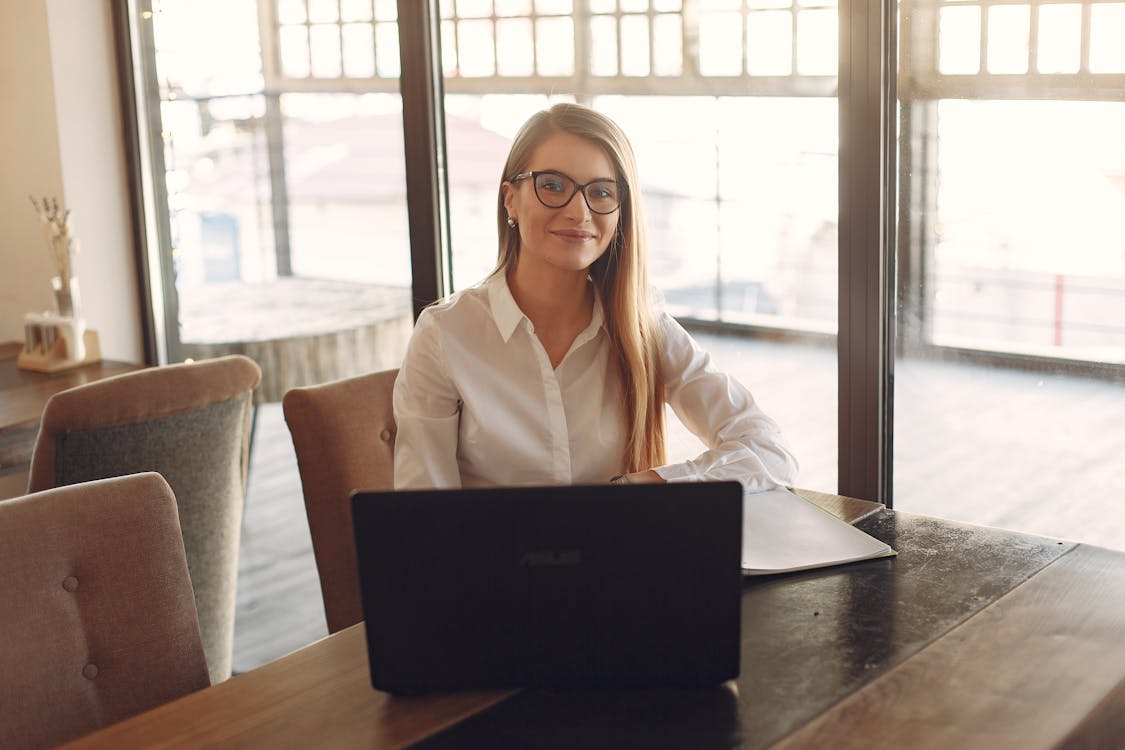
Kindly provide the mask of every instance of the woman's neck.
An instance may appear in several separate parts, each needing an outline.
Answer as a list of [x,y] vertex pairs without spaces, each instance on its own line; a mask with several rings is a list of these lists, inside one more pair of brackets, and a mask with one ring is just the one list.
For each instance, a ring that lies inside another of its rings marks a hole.
[[575,335],[589,324],[593,313],[594,293],[586,272],[572,272],[559,269],[532,269],[528,264],[518,264],[507,277],[508,284],[516,303],[532,323],[537,332],[573,331]]

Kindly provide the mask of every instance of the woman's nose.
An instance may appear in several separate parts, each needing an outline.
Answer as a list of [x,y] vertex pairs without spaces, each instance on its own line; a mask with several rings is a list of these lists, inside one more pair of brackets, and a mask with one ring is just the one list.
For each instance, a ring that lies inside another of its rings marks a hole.
[[591,214],[583,192],[580,190],[575,192],[571,200],[562,209],[567,217],[579,220],[586,220]]

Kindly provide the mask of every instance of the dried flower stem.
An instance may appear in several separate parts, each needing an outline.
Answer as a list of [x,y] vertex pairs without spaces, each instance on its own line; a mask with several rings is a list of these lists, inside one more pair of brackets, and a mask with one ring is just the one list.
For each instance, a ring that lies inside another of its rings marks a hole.
[[44,226],[48,247],[54,261],[63,288],[68,290],[72,278],[77,247],[73,236],[70,220],[71,210],[61,208],[57,199],[44,197],[39,200],[32,196],[28,196]]

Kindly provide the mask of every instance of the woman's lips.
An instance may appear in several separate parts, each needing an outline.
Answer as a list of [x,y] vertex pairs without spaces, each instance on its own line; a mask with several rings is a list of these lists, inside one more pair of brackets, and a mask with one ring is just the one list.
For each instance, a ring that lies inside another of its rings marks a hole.
[[575,230],[554,230],[552,234],[567,241],[580,242],[588,241],[594,239],[593,233]]

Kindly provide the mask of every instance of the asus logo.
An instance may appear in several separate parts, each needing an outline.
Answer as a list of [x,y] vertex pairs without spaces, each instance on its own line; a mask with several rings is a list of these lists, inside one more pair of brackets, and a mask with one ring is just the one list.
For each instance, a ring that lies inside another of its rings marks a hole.
[[517,567],[575,566],[581,564],[581,549],[554,551],[530,551],[524,554],[517,563]]

